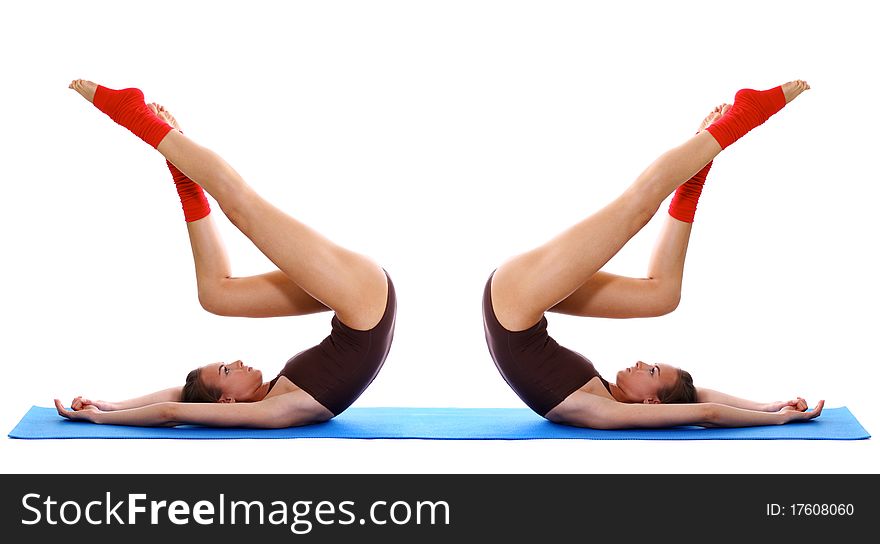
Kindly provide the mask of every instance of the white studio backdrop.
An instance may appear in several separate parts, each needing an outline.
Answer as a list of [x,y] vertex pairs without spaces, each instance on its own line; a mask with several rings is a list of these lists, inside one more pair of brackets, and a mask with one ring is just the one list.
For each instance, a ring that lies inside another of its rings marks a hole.
[[[241,359],[272,377],[289,357],[327,335],[330,315],[262,320],[213,317],[198,306],[190,250],[179,202],[161,156],[66,88],[73,78],[88,78],[113,88],[136,86],[173,112],[188,135],[225,157],[260,194],[336,242],[372,257],[386,268],[396,284],[400,307],[395,341],[384,369],[355,406],[523,407],[493,367],[483,336],[479,301],[488,274],[507,258],[543,242],[616,197],[656,156],[692,135],[707,112],[743,87],[768,88],[792,79],[806,79],[813,88],[716,159],[697,212],[680,308],[668,317],[615,322],[550,316],[551,335],[590,358],[606,378],[639,359],[683,366],[699,384],[763,401],[802,396],[851,409],[871,432],[880,428],[873,394],[877,380],[877,171],[873,167],[878,115],[870,100],[879,83],[873,55],[878,43],[867,3],[627,2],[605,5],[583,2],[156,2],[144,4],[37,2],[3,8],[0,24],[4,74],[3,105],[2,318],[6,412],[1,420],[7,433],[31,405],[49,406],[55,396],[129,397],[180,383],[189,369],[208,362]],[[764,444],[764,452],[743,456],[743,444],[483,444],[351,443],[360,456],[338,470],[583,471],[582,453],[591,452],[609,471],[631,471],[626,463],[647,453],[668,459],[670,470],[786,470],[790,465],[763,465],[768,457],[788,457],[800,444]],[[130,444],[76,441],[81,464],[49,468],[50,454],[40,444],[2,440],[9,470],[217,470],[217,464],[198,464],[207,445],[164,443]],[[264,272],[272,266],[226,219],[211,200],[237,276]],[[607,267],[615,273],[642,275],[667,206]],[[830,459],[820,466],[795,464],[795,471],[873,470],[865,444],[815,444]],[[314,463],[301,470],[332,471],[340,459],[335,441],[292,442],[282,447]],[[275,455],[238,442],[225,451],[261,456],[265,464],[237,470],[266,470]],[[529,462],[551,451],[562,461],[553,468]],[[678,461],[695,449],[723,462]]]

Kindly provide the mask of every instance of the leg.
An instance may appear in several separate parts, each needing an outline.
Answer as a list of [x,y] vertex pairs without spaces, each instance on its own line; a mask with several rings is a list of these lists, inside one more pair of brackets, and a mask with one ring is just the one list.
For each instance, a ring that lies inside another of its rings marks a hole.
[[685,258],[692,224],[668,217],[653,252],[646,278],[630,278],[599,271],[568,297],[548,311],[587,317],[624,318],[649,317],[664,315],[672,311],[677,307],[680,297]]
[[286,214],[262,198],[221,158],[210,150],[200,146],[178,131],[171,130],[157,148],[168,160],[212,195],[232,223],[240,230],[290,279],[316,300],[335,311],[341,321],[352,328],[366,330],[376,325],[384,313],[387,294],[387,280],[381,268],[365,257],[334,244],[312,229]]
[[[194,260],[199,300],[204,309],[218,315],[238,317],[270,317],[302,315],[329,310],[315,299],[278,270],[257,276],[238,278],[232,277],[226,250],[210,214],[210,208],[202,193],[202,189],[173,166],[169,166],[182,203]],[[159,104],[147,104],[155,115],[179,131],[180,125],[171,113]]]
[[[323,305],[335,311],[341,321],[352,328],[366,330],[376,325],[384,314],[388,286],[384,271],[368,258],[334,244],[312,229],[286,214],[260,197],[231,166],[215,153],[197,144],[174,128],[166,131],[156,126],[155,115],[144,111],[141,106],[117,105],[120,109],[111,112],[102,108],[112,118],[158,149],[168,161],[211,194],[231,221],[294,283]],[[69,86],[93,103],[98,85],[84,80],[75,80]],[[127,95],[128,104],[138,102]]]
[[[710,162],[692,178],[678,188],[670,204],[669,214],[655,246],[649,265],[647,277],[638,279],[614,275],[600,270],[569,296],[553,307],[550,311],[586,317],[620,318],[653,317],[669,313],[677,307],[680,297],[685,258],[698,200],[712,163]],[[731,106],[723,104],[716,107],[702,122],[698,132],[704,130],[725,113]]]
[[[623,316],[643,314],[632,307],[633,296],[640,290],[653,289],[657,283],[640,283],[604,274],[591,286],[569,304],[560,304],[588,282],[651,218],[665,198],[713,159],[723,147],[709,130],[704,130],[680,146],[665,153],[646,169],[624,193],[604,208],[538,248],[513,258],[499,267],[494,276],[492,286],[493,306],[500,323],[509,330],[524,330],[539,321],[544,312],[552,308],[573,313]],[[751,114],[747,101],[743,101],[739,108],[734,104],[731,120],[726,115],[717,121],[731,133],[723,141],[726,146],[743,134],[749,123],[731,128],[731,121],[741,120]],[[801,80],[780,86],[784,102],[789,102],[809,87]],[[615,296],[584,307],[585,301],[604,289],[608,293],[623,292],[631,302],[620,300],[619,306]],[[767,119],[762,113],[749,122],[756,126]],[[610,285],[625,286],[621,289],[609,289]],[[753,100],[753,94],[746,93],[747,100]],[[680,263],[683,267],[683,252]]]
[[270,317],[304,315],[329,309],[306,292],[279,270],[256,276],[246,277],[232,277],[228,257],[211,215],[187,224],[194,260],[197,280],[199,301],[205,310],[218,315],[240,317]]
[[[663,155],[647,168],[623,194],[601,210],[572,227],[542,246],[514,258],[503,264],[495,273],[492,286],[493,305],[500,323],[509,330],[524,330],[540,320],[543,314],[570,296],[598,272],[653,216],[661,204],[674,190],[715,157],[722,149],[709,133],[704,131]],[[603,276],[606,284],[611,277]]]

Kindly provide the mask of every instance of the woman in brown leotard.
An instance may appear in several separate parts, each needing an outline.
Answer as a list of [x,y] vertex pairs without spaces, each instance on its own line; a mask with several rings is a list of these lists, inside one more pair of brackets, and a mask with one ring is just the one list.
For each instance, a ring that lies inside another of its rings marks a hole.
[[[822,412],[823,400],[810,412],[803,398],[780,402],[759,403],[694,386],[689,373],[667,364],[638,363],[617,373],[614,384],[603,379],[587,358],[558,344],[547,333],[546,311],[587,317],[626,318],[659,316],[674,311],[679,301],[684,263],[696,202],[693,196],[693,182],[701,188],[712,159],[725,147],[768,118],[810,86],[802,81],[794,81],[768,91],[740,91],[733,106],[719,106],[705,119],[698,134],[655,160],[620,197],[542,246],[510,259],[494,271],[484,289],[483,306],[485,334],[491,355],[502,377],[529,407],[549,421],[583,427],[607,429],[686,425],[713,426],[745,426],[778,424],[815,418]],[[692,201],[690,205],[673,200],[673,205],[690,209],[690,216],[672,208],[654,249],[646,279],[620,277],[600,270],[654,215],[663,201],[681,186],[685,189],[675,197]]]
[[[293,316],[333,310],[330,335],[319,344],[292,357],[275,380],[264,382],[261,372],[240,362],[207,364],[190,372],[186,384],[121,402],[94,401],[76,396],[68,410],[55,400],[59,414],[67,418],[109,424],[148,426],[172,426],[182,424],[275,428],[303,425],[329,420],[350,406],[374,379],[387,357],[394,331],[396,308],[395,289],[385,271],[371,260],[335,244],[261,198],[223,159],[182,134],[174,117],[159,105],[142,103],[136,104],[141,116],[156,116],[146,121],[162,129],[162,121],[171,126],[155,147],[168,161],[176,180],[180,175],[185,183],[196,182],[216,200],[229,219],[277,266],[277,270],[253,277],[232,278],[227,254],[208,210],[186,219],[195,263],[199,299],[204,309],[222,316],[261,317]],[[130,96],[78,79],[70,86],[97,106],[96,93],[131,100]]]

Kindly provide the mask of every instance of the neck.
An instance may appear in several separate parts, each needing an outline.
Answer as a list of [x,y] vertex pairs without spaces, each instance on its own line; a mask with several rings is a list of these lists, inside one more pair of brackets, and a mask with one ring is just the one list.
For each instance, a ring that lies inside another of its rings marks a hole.
[[270,388],[270,383],[265,381],[256,392],[254,396],[254,401],[258,401],[262,400],[266,397],[268,393]]
[[237,399],[236,403],[237,402],[258,402],[264,399],[267,395],[269,390],[270,384],[267,382],[262,384],[259,388],[255,390],[252,396],[248,398]]
[[610,392],[612,396],[616,401],[621,402],[628,403],[629,401],[623,391],[614,383],[609,382],[609,386]]

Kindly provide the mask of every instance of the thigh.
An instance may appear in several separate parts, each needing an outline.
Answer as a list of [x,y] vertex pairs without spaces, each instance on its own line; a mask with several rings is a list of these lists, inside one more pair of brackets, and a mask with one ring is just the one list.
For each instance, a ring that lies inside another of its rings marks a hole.
[[622,318],[654,317],[668,313],[670,307],[677,303],[677,291],[667,292],[662,283],[655,280],[626,277],[600,271],[567,297],[550,309],[551,312],[585,317]]
[[385,278],[381,267],[368,258],[332,242],[312,228],[289,215],[259,195],[233,168],[214,152],[197,144],[181,133],[173,130],[162,141],[158,149],[168,160],[215,198],[226,216],[280,270],[314,298],[333,310],[349,325],[364,329],[372,327],[380,318],[385,297]]
[[377,376],[388,355],[393,338],[396,318],[396,298],[394,289],[389,277],[388,282],[388,293],[384,314],[374,328],[365,331],[354,329],[346,325],[335,315],[331,320],[331,333],[319,344],[296,355],[288,361],[281,373],[291,381],[336,415],[344,411],[361,395]]
[[277,270],[256,276],[228,278],[220,281],[211,295],[210,310],[217,315],[258,318],[306,315],[330,310],[327,306],[319,301],[295,283],[283,272]]
[[492,308],[490,286],[488,282],[484,294],[483,306],[485,334],[490,353],[500,374],[521,400],[537,413],[543,416],[598,374],[590,361],[580,354],[559,345],[547,332],[547,320],[545,316],[530,328],[519,331],[508,331],[497,319]]

